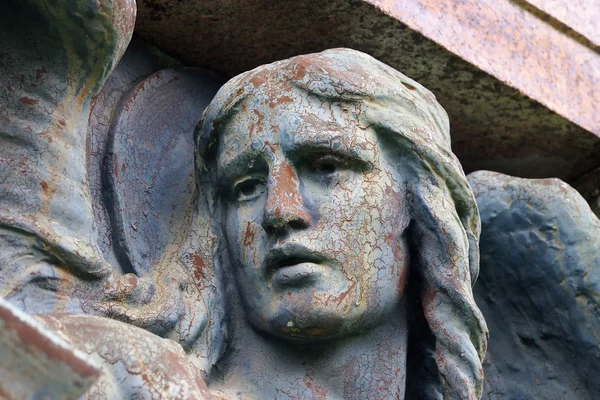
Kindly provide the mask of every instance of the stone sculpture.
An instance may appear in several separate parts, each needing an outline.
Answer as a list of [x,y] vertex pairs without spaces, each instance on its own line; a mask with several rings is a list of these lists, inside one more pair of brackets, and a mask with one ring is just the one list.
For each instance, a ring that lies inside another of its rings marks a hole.
[[484,368],[486,376],[484,398],[492,400],[500,399],[553,398],[580,400],[597,398],[600,383],[596,378],[600,365],[599,351],[600,335],[600,222],[580,194],[559,179],[523,179],[487,171],[478,171],[468,176],[476,196],[482,219],[481,250],[481,275],[475,290],[475,297],[485,316],[490,328],[490,345]]
[[[106,188],[108,184],[91,180],[100,166],[86,164],[95,157],[86,150],[105,152],[99,143],[111,138],[113,144],[123,142],[122,131],[132,113],[140,113],[136,101],[145,98],[142,88],[137,88],[136,97],[125,103],[119,119],[102,119],[99,115],[108,110],[117,91],[108,94],[109,99],[96,97],[123,54],[132,35],[135,17],[135,1],[89,0],[62,0],[55,2],[36,1],[25,3],[12,0],[1,6],[0,19],[0,233],[0,295],[25,312],[49,314],[38,319],[102,364],[104,374],[89,394],[90,398],[125,398],[163,393],[165,397],[202,398],[202,388],[193,385],[194,378],[188,374],[187,390],[176,390],[180,383],[169,380],[182,375],[164,376],[181,355],[179,371],[188,371],[190,361],[200,381],[221,353],[222,340],[210,340],[213,335],[221,336],[221,318],[215,315],[223,312],[210,260],[202,258],[215,242],[209,233],[210,229],[183,190],[176,195],[187,202],[176,213],[173,209],[170,222],[180,229],[168,243],[154,242],[150,263],[133,264],[131,254],[121,251],[118,259],[110,251],[118,252],[124,240],[138,240],[130,231],[125,238],[104,225],[117,226],[99,217],[119,209],[108,207],[112,192],[94,193],[93,189]],[[162,143],[175,143],[174,149],[189,155],[188,169],[181,169],[177,189],[194,187],[193,170],[192,129],[214,92],[214,85],[207,85],[202,93],[192,71],[173,71],[164,74],[170,81],[156,76],[148,78],[147,87],[181,95],[177,124],[161,132],[162,157],[173,156]],[[80,327],[97,325],[99,317],[105,318],[106,327],[114,329],[115,335],[98,335],[93,339],[69,335]],[[154,361],[161,354],[152,351],[167,339],[171,339],[188,350],[186,354],[166,343],[163,354],[171,354],[169,366],[158,367]],[[127,153],[128,147],[121,145],[116,151],[138,161],[153,151]],[[149,341],[133,353],[124,331],[131,331],[130,337]],[[156,183],[167,181],[160,173],[147,175]],[[47,385],[40,385],[39,398],[50,394]],[[112,387],[116,377],[130,387]],[[190,129],[185,138],[175,137],[180,129]],[[126,379],[129,374],[141,376],[141,383]],[[155,204],[151,214],[168,207],[164,204]],[[106,107],[92,116],[92,110],[98,103]],[[185,113],[190,107],[195,109],[195,120]],[[101,122],[90,128],[87,122],[95,118]],[[85,314],[73,319],[63,313]],[[165,383],[171,381],[171,391],[164,391]],[[153,99],[159,106],[164,93]],[[120,183],[113,180],[113,187],[117,192]],[[143,137],[138,137],[133,143],[144,143]],[[136,193],[143,202],[149,196]],[[2,387],[4,394],[17,393]],[[126,172],[122,162],[117,172]],[[120,221],[131,222],[131,214]],[[106,181],[110,171],[104,166]],[[124,338],[120,345],[114,337]]]
[[[224,86],[208,108],[198,130],[196,144],[196,192],[193,200],[182,197],[192,208],[173,214],[185,231],[173,239],[171,231],[158,231],[148,248],[135,247],[146,239],[135,232],[152,232],[156,220],[126,208],[131,171],[148,171],[147,158],[164,154],[135,144],[144,142],[135,120],[143,118],[144,90],[184,90],[169,83],[183,78],[185,89],[195,81],[187,72],[164,72],[145,81],[124,98],[104,140],[97,125],[91,144],[100,150],[107,140],[101,201],[89,193],[94,167],[86,167],[86,136],[93,100],[123,53],[131,34],[135,11],[134,2],[76,0],[53,3],[10,3],[2,14],[3,112],[2,116],[1,295],[26,312],[39,313],[38,321],[101,365],[102,375],[87,395],[96,398],[143,396],[209,398],[202,379],[206,379],[216,397],[326,397],[364,398],[413,397],[480,398],[482,383],[481,361],[486,347],[486,326],[470,291],[478,272],[478,216],[474,199],[460,165],[451,151],[447,116],[430,92],[405,76],[360,52],[341,49],[281,61],[238,76]],[[228,351],[217,364],[226,337],[221,328],[223,307],[230,313]],[[143,210],[161,209],[152,196],[134,198]],[[224,276],[227,305],[221,304],[219,276]],[[156,180],[164,182],[174,179],[157,171]],[[83,44],[77,32],[93,31]],[[107,224],[112,230],[108,241],[101,241]],[[190,355],[186,356],[169,338],[179,342]],[[164,133],[164,144],[179,139]],[[98,204],[105,207],[108,218],[102,219]],[[91,339],[90,332],[106,332]]]
[[[493,325],[497,341],[485,366],[487,374],[485,394],[482,363],[487,346],[487,327],[471,291],[479,272],[479,215],[472,190],[450,146],[449,119],[433,95],[419,84],[364,53],[347,49],[333,49],[264,65],[233,78],[216,93],[222,81],[205,70],[182,68],[171,60],[151,68],[138,47],[115,69],[131,38],[135,16],[134,0],[62,0],[5,3],[0,14],[0,255],[0,351],[20,362],[0,361],[0,371],[11,372],[11,382],[0,382],[2,397],[76,398],[85,390],[87,398],[243,398],[424,398],[469,399],[550,395],[552,389],[537,390],[513,377],[518,354],[504,351],[502,346],[527,349],[532,364],[550,353],[557,358],[530,370],[531,379],[551,381],[550,388],[583,398],[596,389],[591,375],[574,371],[561,381],[551,376],[570,354],[577,354],[589,371],[595,369],[597,345],[596,237],[600,225],[580,198],[560,184],[533,183],[484,172],[470,176],[484,220],[482,248],[485,281],[474,292]],[[511,307],[523,310],[523,304],[496,296],[497,285],[540,286],[555,293],[549,306],[567,313],[558,328],[547,319],[538,320],[540,332],[498,323],[500,317],[519,323]],[[505,239],[522,231],[536,238],[534,256],[511,250]],[[10,370],[13,365],[34,372],[36,356],[53,369],[42,382]],[[536,280],[525,274],[513,279],[516,265],[531,260]],[[573,340],[561,341],[565,326],[582,323]],[[557,286],[542,273],[556,270]],[[567,206],[548,207],[567,198]],[[569,257],[559,259],[557,248]]]
[[269,64],[234,78],[222,87],[205,112],[197,136],[198,176],[207,174],[215,187],[213,215],[226,240],[229,259],[222,253],[227,282],[238,282],[226,292],[233,315],[230,349],[220,366],[221,374],[210,384],[219,388],[235,388],[243,397],[270,398],[318,398],[322,395],[345,398],[405,398],[405,383],[410,398],[479,398],[481,394],[481,363],[486,343],[486,326],[472,298],[471,287],[478,273],[478,249],[479,219],[473,195],[456,158],[451,154],[448,117],[430,92],[400,73],[360,52],[339,48]]

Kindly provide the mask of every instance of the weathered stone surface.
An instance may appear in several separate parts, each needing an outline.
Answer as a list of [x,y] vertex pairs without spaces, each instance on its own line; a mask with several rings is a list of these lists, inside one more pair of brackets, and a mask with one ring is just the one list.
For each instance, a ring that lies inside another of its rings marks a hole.
[[41,323],[0,298],[0,399],[7,400],[40,399],[73,400],[78,398],[101,376],[101,370],[88,356],[76,350],[55,333],[45,328]]
[[224,85],[207,108],[197,131],[198,179],[208,176],[215,188],[213,213],[228,250],[219,254],[225,270],[232,325],[228,351],[211,376],[210,389],[227,398],[342,398],[353,399],[424,398],[479,399],[483,382],[481,363],[487,341],[486,325],[472,297],[471,287],[478,273],[478,249],[479,219],[473,195],[458,161],[451,151],[449,126],[446,113],[427,89],[372,57],[350,49],[334,49],[264,65],[234,78]]
[[[432,90],[449,114],[452,126],[453,149],[467,172],[484,168],[523,177],[558,177],[569,182],[600,165],[600,141],[598,135],[600,56],[593,50],[564,35],[510,1],[377,1],[335,0],[318,3],[305,0],[269,2],[253,0],[241,2],[228,0],[206,1],[140,0],[136,31],[186,63],[211,69],[230,76],[275,60],[335,47],[351,47],[365,52],[403,72]],[[568,121],[569,117],[588,130]]]
[[[600,78],[600,48],[573,30],[566,30],[549,23],[549,19],[528,3],[539,3],[543,1],[529,0],[508,1],[504,0],[457,1],[453,0],[367,0],[422,34],[471,63],[589,131],[600,137],[600,121],[595,117],[600,99],[600,92],[596,89]],[[556,11],[558,3],[576,8],[579,2],[584,9],[586,0],[544,0],[547,9]],[[597,19],[591,14],[586,17],[574,17],[582,24]],[[597,7],[592,6],[585,11],[592,13]]]
[[[487,389],[483,390],[482,361],[488,333],[471,288],[479,272],[479,214],[461,166],[452,152],[448,117],[429,90],[364,53],[342,48],[295,57],[249,71],[229,81],[210,104],[197,130],[196,148],[192,143],[192,130],[221,81],[205,71],[177,68],[178,63],[139,43],[108,79],[132,34],[135,9],[133,1],[65,0],[55,2],[8,3],[1,14],[0,85],[0,294],[22,310],[36,312],[45,329],[0,302],[0,321],[7,331],[28,332],[25,336],[4,335],[0,339],[0,370],[7,370],[13,358],[28,371],[35,360],[57,367],[45,379],[26,376],[7,387],[17,399],[25,391],[49,390],[69,397],[84,390],[98,374],[90,359],[101,365],[101,376],[87,393],[88,398],[350,398],[445,398],[476,399],[482,396],[590,397],[598,388],[591,371],[598,370],[598,223],[582,200],[556,181],[529,181],[483,172],[472,176],[486,224],[482,244],[486,273],[478,295],[497,338],[487,364]],[[396,63],[414,62],[416,74],[444,82],[436,89],[447,104],[459,104],[464,95],[450,88],[483,85],[472,92],[483,94],[496,82],[392,20],[375,33],[370,23],[399,11],[383,1],[375,9],[364,2],[327,2],[329,37],[284,47],[291,20],[282,20],[275,54],[344,39],[369,47]],[[541,152],[528,144],[510,157],[550,157],[528,161],[533,176],[553,170],[572,177],[589,167],[600,148],[592,140],[569,137],[571,126],[555,114],[542,122],[538,105],[517,113],[526,129],[563,127]],[[500,85],[490,102],[458,105],[475,129],[490,129],[489,143],[508,126],[497,127],[496,106],[532,106],[526,98]],[[581,164],[560,164],[552,147],[572,144],[562,156],[577,149]],[[357,8],[368,10],[337,25],[334,13]],[[284,12],[298,10],[322,19],[322,12],[300,1]],[[232,50],[254,62],[258,47]],[[247,41],[252,25],[231,28]],[[253,12],[279,15],[271,6],[263,4]],[[476,156],[491,159],[480,142]],[[294,34],[316,34],[307,25]],[[69,344],[53,340],[48,328]],[[28,346],[45,336],[44,346]],[[460,80],[466,70],[475,81]],[[511,169],[512,161],[502,160],[501,167]]]
[[[134,271],[121,263],[131,255],[121,255],[111,249],[119,235],[104,208],[113,212],[107,176],[112,171],[96,165],[90,169],[87,161],[102,161],[105,148],[126,124],[128,109],[121,113],[117,124],[111,125],[112,117],[120,111],[117,102],[130,86],[154,71],[161,62],[148,63],[139,55],[111,79],[106,91],[95,97],[122,55],[132,34],[135,11],[135,2],[104,0],[76,0],[72,1],[22,3],[10,2],[1,6],[0,59],[2,70],[0,79],[0,294],[17,307],[30,313],[85,313],[121,320],[181,344],[188,352],[198,377],[205,377],[223,349],[222,316],[224,312],[212,262],[216,241],[209,223],[195,205],[202,202],[202,192],[192,201],[193,180],[189,173],[174,184],[184,185],[188,192],[178,194],[189,204],[179,204],[186,222],[182,226],[181,214],[153,215],[160,223],[173,223],[173,236],[153,243],[155,265],[146,264]],[[162,126],[152,125],[164,135],[189,143],[179,161],[190,172],[193,168],[192,131],[204,107],[218,86],[215,80],[210,83],[191,72],[164,71],[176,80],[185,81],[185,85],[148,85],[148,91],[137,90],[138,100],[126,97],[138,117],[160,117],[166,103],[177,114],[177,120],[164,119]],[[151,142],[138,127],[128,133],[135,144],[120,143],[119,154],[130,154]],[[152,186],[128,193],[133,198],[152,197]],[[173,157],[166,139],[161,150],[147,156]],[[127,382],[128,371],[116,370],[113,384]],[[106,108],[91,116],[91,104]],[[96,197],[92,197],[88,178],[92,179]],[[112,240],[98,242],[98,233]],[[163,211],[160,207],[148,207],[148,211]],[[108,135],[110,126],[114,127],[113,136]],[[120,332],[130,325],[119,325]],[[150,108],[140,111],[145,104]]]
[[[600,46],[600,23],[597,17],[600,13],[600,3],[594,0],[525,0],[529,3],[545,13],[555,20],[559,21],[571,30],[570,32],[564,32],[568,35],[575,36],[575,34],[580,34],[592,43],[593,45]],[[553,21],[549,21],[556,29],[558,24]],[[565,31],[561,28],[560,31]]]
[[[150,278],[155,285],[146,295],[154,297],[152,304],[132,313],[131,307],[117,307],[113,302],[100,306],[114,318],[119,318],[181,343],[205,375],[219,356],[223,347],[222,326],[223,312],[212,260],[217,243],[207,216],[202,214],[203,193],[197,193],[194,170],[193,131],[204,109],[223,82],[216,76],[206,71],[189,69],[162,69],[143,79],[122,96],[113,111],[109,129],[93,118],[90,123],[99,145],[104,134],[107,138],[100,165],[94,167],[102,172],[95,189],[102,199],[97,215],[106,217],[97,221],[97,226],[104,227],[106,240],[101,249],[109,256],[113,253],[120,270],[134,276]],[[136,60],[124,59],[115,76],[126,81],[130,80],[130,73],[119,70],[140,67],[139,54]],[[88,163],[99,161],[97,157],[88,157]],[[108,87],[107,95],[114,94],[114,87]],[[164,314],[163,319],[155,319],[157,314]],[[158,300],[162,294],[164,301]]]
[[107,145],[110,130],[113,117],[119,113],[122,98],[137,84],[157,71],[168,68],[181,67],[179,63],[162,55],[155,49],[138,39],[133,38],[122,59],[108,78],[100,92],[94,99],[87,131],[87,176],[90,189],[93,214],[93,231],[105,260],[116,268],[121,269],[120,263],[115,254],[111,223],[106,206],[106,195],[105,190],[106,184],[103,180],[104,170],[110,170],[112,166],[112,156]]
[[[86,175],[86,132],[92,97],[97,93],[125,50],[133,30],[136,4],[132,1],[61,1],[50,4],[43,1],[2,3],[0,15],[0,103],[0,219],[0,294],[21,308],[33,312],[82,310],[82,292],[92,298],[94,293],[88,282],[109,278],[113,269],[103,261],[91,229],[93,217]],[[65,291],[57,290],[58,281]]]
[[73,346],[88,354],[90,359],[101,368],[102,373],[91,388],[86,393],[85,398],[92,400],[136,399],[208,400],[212,397],[198,371],[181,347],[173,341],[161,338],[146,331],[121,322],[93,316],[65,314],[61,315],[39,315],[35,317],[46,327],[64,338]]
[[194,175],[193,132],[204,110],[222,83],[211,73],[190,69],[159,71],[140,82],[122,99],[117,115],[113,118],[110,136],[112,140],[106,165],[109,196],[109,212],[113,217],[115,243],[121,255],[121,261],[129,271],[141,275],[148,274],[168,256],[168,247],[179,248],[185,240],[194,215],[194,197],[196,189]]
[[596,399],[600,388],[597,372],[600,367],[600,223],[582,197],[572,188],[557,179],[531,180],[482,171],[468,176],[476,196],[482,219],[481,250],[481,274],[474,291],[477,302],[485,316],[490,330],[490,343],[484,369],[487,376],[483,399]]

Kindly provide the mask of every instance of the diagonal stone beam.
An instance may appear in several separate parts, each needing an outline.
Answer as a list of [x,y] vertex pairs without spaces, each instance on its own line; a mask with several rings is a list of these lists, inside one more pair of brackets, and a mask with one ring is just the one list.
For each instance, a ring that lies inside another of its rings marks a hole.
[[139,35],[187,64],[209,68],[228,77],[275,60],[334,47],[351,47],[368,53],[410,76],[433,91],[450,116],[454,150],[467,172],[482,168],[529,178],[556,177],[571,182],[600,166],[600,91],[600,56],[584,31],[568,36],[556,26],[572,24],[555,13],[553,22],[540,16],[546,12],[522,0],[330,0],[323,2],[304,0],[284,0],[273,2],[258,0],[237,1],[229,0],[207,1],[139,0],[136,30]]

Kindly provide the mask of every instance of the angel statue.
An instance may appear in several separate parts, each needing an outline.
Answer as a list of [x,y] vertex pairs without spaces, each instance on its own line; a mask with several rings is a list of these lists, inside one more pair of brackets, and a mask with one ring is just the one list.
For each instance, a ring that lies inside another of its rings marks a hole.
[[[202,115],[181,162],[193,170],[194,185],[189,211],[178,216],[187,222],[170,231],[171,243],[154,256],[152,245],[142,252],[129,237],[141,229],[130,213],[153,214],[127,201],[145,195],[121,176],[132,168],[148,169],[156,159],[139,157],[133,166],[114,156],[106,167],[102,201],[110,206],[111,254],[101,249],[86,159],[91,140],[88,123],[96,95],[126,49],[133,30],[136,6],[132,0],[60,0],[52,3],[15,1],[3,6],[0,45],[1,80],[0,145],[0,287],[4,309],[36,315],[29,324],[43,334],[55,335],[99,372],[96,380],[64,395],[56,385],[35,386],[34,395],[56,394],[57,398],[83,398],[358,399],[416,398],[480,399],[483,385],[482,361],[487,347],[487,326],[474,300],[472,289],[479,271],[480,220],[473,193],[451,148],[448,116],[430,91],[396,70],[357,50],[334,49],[279,61],[236,76],[220,88]],[[135,137],[126,126],[151,126],[146,118],[135,118],[135,95],[121,103],[124,114],[110,125],[125,136],[112,137],[112,154],[143,139],[150,148],[156,139]],[[158,224],[144,234],[166,235]],[[163,202],[166,192],[152,201]]]

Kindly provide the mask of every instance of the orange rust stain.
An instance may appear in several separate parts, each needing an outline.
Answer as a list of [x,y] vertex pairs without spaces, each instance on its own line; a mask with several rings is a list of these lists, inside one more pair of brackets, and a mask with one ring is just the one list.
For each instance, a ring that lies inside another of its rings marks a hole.
[[135,275],[131,274],[129,274],[129,276],[127,278],[128,284],[131,285],[137,285],[137,277]]
[[39,101],[25,96],[20,99],[20,103],[21,102],[25,104],[32,105],[36,105]]
[[324,328],[318,327],[320,328],[312,327],[314,328],[309,328],[304,330],[305,333],[309,336],[327,336],[331,333],[331,329]]
[[114,165],[114,169],[115,177],[118,178],[119,174],[118,162],[118,158],[116,154],[114,156],[114,161],[113,159]]
[[268,72],[270,71],[261,71],[258,73],[254,74],[254,75],[250,80],[250,82],[256,89],[268,80]]
[[48,72],[44,66],[40,69],[36,69],[36,80],[39,80],[44,74],[48,73]]
[[436,300],[438,295],[435,291],[427,290],[423,292],[421,300],[422,302],[424,314],[428,319],[430,325],[439,326],[439,322],[436,322],[435,318],[430,318],[435,310]]
[[[328,66],[326,62],[322,62],[321,60],[324,56],[320,54],[308,54],[310,55],[298,56],[294,60],[291,80],[300,81],[312,70],[317,74],[327,74],[338,77],[340,82],[344,82],[347,84],[354,82],[360,82],[361,85],[369,81],[369,74],[357,64],[347,65],[348,69],[344,71],[339,70],[336,67]],[[315,71],[315,65],[319,65],[319,71]]]
[[356,285],[356,281],[352,281],[352,283],[348,288],[348,289],[338,296],[335,297],[336,302],[339,306],[342,302],[355,287]]
[[[63,268],[57,268],[56,272],[59,277],[61,283],[56,297],[56,301],[54,305],[54,312],[66,312],[69,297],[68,293],[70,294],[75,289],[76,283],[75,277],[63,266]],[[81,255],[76,251],[76,255],[79,256]]]
[[306,74],[307,65],[311,65],[312,61],[309,57],[299,57],[294,61],[296,61],[293,66],[293,75],[291,76],[291,80],[297,81],[302,79]]
[[[386,244],[392,249],[393,257],[394,257],[393,268],[400,268],[409,263],[405,262],[405,257],[408,257],[406,250],[398,240],[391,233],[387,233],[384,239]],[[408,268],[404,268],[400,271],[400,275],[397,288],[398,294],[400,297],[404,291],[405,286],[408,275]]]
[[309,377],[305,377],[304,382],[307,388],[311,390],[312,394],[312,399],[315,400],[325,400],[327,397],[327,392],[324,387],[313,382],[311,380]]
[[194,272],[193,272],[195,280],[200,280],[203,278],[206,265],[202,257],[195,253],[190,253],[189,255],[194,265]]
[[[48,201],[49,198],[54,195],[57,190],[56,186],[52,181],[48,182],[44,181],[40,181],[40,185],[42,189],[42,196],[45,202]],[[43,206],[47,208],[47,205]]]
[[125,104],[124,109],[129,112],[131,105],[137,96],[137,92],[132,95],[132,96]]
[[195,253],[191,253],[190,256],[193,262],[196,267],[204,268],[206,264],[205,263],[202,257]]
[[406,284],[407,281],[409,268],[404,268],[402,272],[401,273],[398,283],[397,291],[399,297],[403,295]]
[[265,141],[263,147],[262,146],[262,151],[263,151],[267,148],[269,148],[271,152],[275,152],[279,147],[279,143],[272,144],[268,141]]
[[280,104],[284,104],[293,102],[293,99],[289,96],[286,95],[282,96],[273,97],[272,96],[273,100],[269,101],[269,108],[273,108]]
[[78,93],[74,100],[74,106],[72,110],[73,114],[71,115],[78,115],[82,109],[87,99],[91,98],[90,93],[91,88],[95,83],[91,78],[82,88]]
[[129,110],[131,106],[136,100],[136,99],[140,93],[150,81],[160,79],[161,74],[160,73],[156,73],[156,74],[145,80],[138,86],[130,96],[126,103],[124,107],[126,111],[130,111]]
[[[232,97],[229,101],[224,107],[226,109],[228,108],[237,101],[239,97],[240,97],[244,94],[244,90],[245,89],[241,88],[236,92],[236,96]],[[246,106],[242,105],[244,111],[245,111],[245,107]]]
[[255,233],[250,221],[248,221],[247,224],[246,230],[244,235],[243,246],[246,247],[251,246],[255,238]]
[[122,163],[121,170],[122,174],[123,173],[126,171],[126,167],[125,163]]
[[252,137],[255,132],[262,132],[262,125],[264,120],[264,116],[256,109],[252,110],[257,117],[257,119],[256,123],[252,122],[249,126],[249,136]]
[[293,170],[290,165],[286,163],[282,163],[280,167],[275,171],[273,178],[275,182],[270,192],[268,203],[266,207],[271,209],[275,218],[285,218],[284,210],[288,210],[295,209],[294,212],[298,210],[303,210],[303,203],[299,189],[299,180],[296,174]]
[[50,143],[52,143],[53,139],[52,138],[48,133],[47,131],[40,131],[38,135],[43,138],[44,138]]

